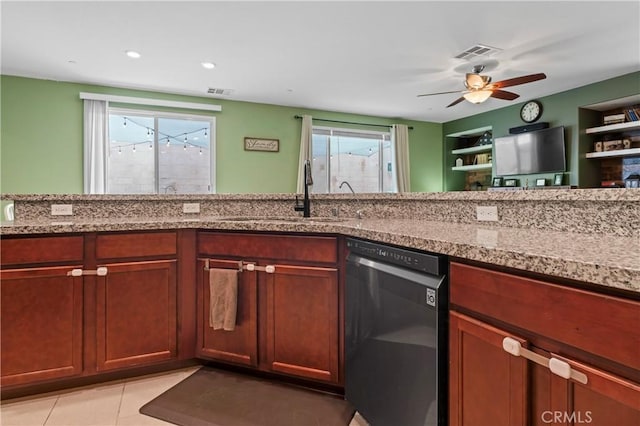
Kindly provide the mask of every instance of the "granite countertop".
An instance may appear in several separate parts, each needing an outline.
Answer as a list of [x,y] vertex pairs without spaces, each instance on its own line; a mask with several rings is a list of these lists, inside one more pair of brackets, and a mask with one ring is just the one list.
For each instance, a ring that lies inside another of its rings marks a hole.
[[358,237],[503,266],[625,290],[640,292],[640,241],[636,236],[630,237],[491,226],[481,224],[457,223],[411,219],[350,219],[289,217],[285,218],[245,217],[211,217],[192,218],[177,217],[157,218],[138,218],[53,220],[3,222],[1,229],[3,235],[19,235],[82,232],[150,230],[173,229],[196,229],[326,233]]

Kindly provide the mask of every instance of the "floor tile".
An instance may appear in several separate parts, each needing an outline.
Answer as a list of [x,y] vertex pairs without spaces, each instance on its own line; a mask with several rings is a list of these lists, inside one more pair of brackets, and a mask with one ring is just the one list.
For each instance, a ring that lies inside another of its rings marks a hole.
[[118,412],[124,388],[124,383],[110,383],[102,385],[98,385],[93,388],[85,388],[72,392],[60,395],[48,419],[45,424],[47,426],[108,426],[115,425],[118,416]]
[[14,400],[8,400],[0,405],[0,424],[3,426],[40,426],[44,425],[54,406],[58,398],[57,394],[52,396],[23,398]]
[[138,414],[131,415],[124,417],[119,417],[117,420],[116,426],[176,426],[172,423],[169,423],[155,418],[138,413]]

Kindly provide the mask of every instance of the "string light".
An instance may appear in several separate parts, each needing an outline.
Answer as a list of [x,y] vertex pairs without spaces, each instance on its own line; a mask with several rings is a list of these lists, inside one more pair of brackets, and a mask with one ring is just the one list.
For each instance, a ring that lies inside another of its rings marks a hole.
[[[118,154],[122,154],[122,148],[131,146],[134,153],[137,152],[136,146],[142,144],[148,144],[149,151],[154,149],[154,142],[152,138],[155,133],[155,129],[137,122],[125,116],[122,116],[123,120],[123,126],[127,126],[129,122],[146,129],[147,131],[146,137],[143,141],[126,143],[118,146]],[[208,127],[203,127],[186,132],[183,132],[183,150],[186,152],[189,145],[194,147],[198,147],[200,156],[203,154],[201,146],[196,142],[189,142],[189,135],[203,131],[206,138],[208,135]],[[170,135],[159,131],[158,133],[161,138],[166,138],[166,146],[170,147],[172,139],[179,142],[178,135]],[[200,138],[194,136],[192,141],[196,141]],[[114,139],[113,144],[117,143]],[[168,152],[160,150],[163,153]]]

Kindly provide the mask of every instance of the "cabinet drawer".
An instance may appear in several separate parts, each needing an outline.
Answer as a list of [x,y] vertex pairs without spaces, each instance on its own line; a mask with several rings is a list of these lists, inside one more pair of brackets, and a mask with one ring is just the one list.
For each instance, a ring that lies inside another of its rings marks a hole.
[[198,243],[198,252],[203,255],[210,256],[235,256],[243,258],[254,258],[285,259],[289,261],[307,261],[329,263],[337,263],[337,240],[333,237],[303,236],[271,235],[246,234],[238,233],[214,233],[204,232],[199,234]]
[[100,260],[104,259],[133,258],[155,256],[164,256],[175,255],[177,252],[177,240],[175,232],[155,232],[153,233],[137,233],[115,234],[98,234],[96,241],[96,258]]
[[2,266],[11,265],[62,262],[82,263],[83,255],[83,236],[63,236],[59,237],[43,237],[0,239],[1,262]]
[[450,304],[467,309],[539,335],[580,349],[636,369],[640,369],[640,328],[638,324],[640,317],[640,302],[567,287],[538,280],[452,262],[450,268]]

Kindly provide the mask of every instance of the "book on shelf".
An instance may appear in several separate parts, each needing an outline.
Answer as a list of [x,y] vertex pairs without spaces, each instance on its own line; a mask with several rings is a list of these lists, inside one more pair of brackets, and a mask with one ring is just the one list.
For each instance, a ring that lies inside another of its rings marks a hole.
[[623,113],[612,114],[606,115],[603,118],[603,124],[606,125],[622,123],[627,119],[627,114],[623,112]]
[[625,115],[627,119],[627,121],[636,121],[640,120],[640,108],[634,108],[630,107],[630,108],[625,109]]

